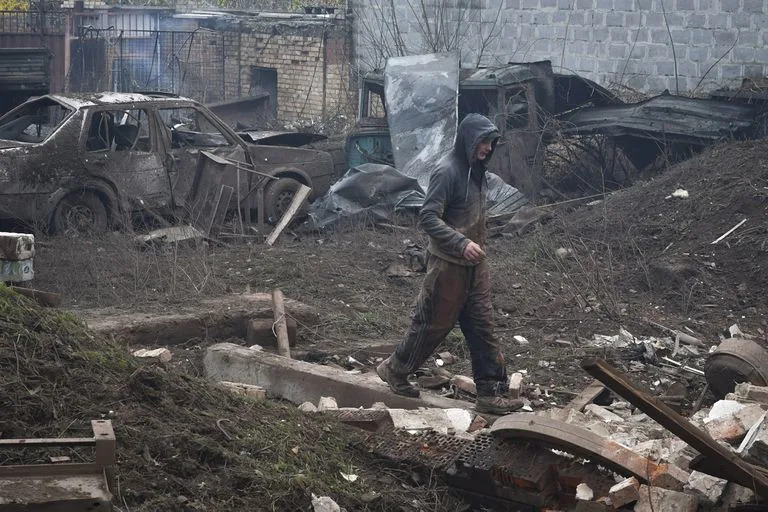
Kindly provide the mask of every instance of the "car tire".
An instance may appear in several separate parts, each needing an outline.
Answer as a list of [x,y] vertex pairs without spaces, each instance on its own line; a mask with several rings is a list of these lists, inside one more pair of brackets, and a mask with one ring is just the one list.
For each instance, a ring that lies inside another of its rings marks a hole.
[[[265,219],[272,224],[276,224],[288,209],[294,197],[302,184],[298,181],[292,178],[282,177],[268,185],[265,191]],[[299,209],[299,214],[303,212],[305,208]]]
[[109,223],[107,207],[95,192],[83,191],[67,195],[58,205],[54,214],[53,223],[53,233],[58,234],[65,234],[76,235],[101,233],[107,230]]

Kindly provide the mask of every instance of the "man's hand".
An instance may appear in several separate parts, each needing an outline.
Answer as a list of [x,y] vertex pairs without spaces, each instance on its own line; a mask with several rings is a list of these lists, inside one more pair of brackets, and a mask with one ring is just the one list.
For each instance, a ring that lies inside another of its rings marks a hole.
[[473,263],[478,263],[485,257],[485,253],[479,245],[471,241],[466,247],[463,252],[463,258]]

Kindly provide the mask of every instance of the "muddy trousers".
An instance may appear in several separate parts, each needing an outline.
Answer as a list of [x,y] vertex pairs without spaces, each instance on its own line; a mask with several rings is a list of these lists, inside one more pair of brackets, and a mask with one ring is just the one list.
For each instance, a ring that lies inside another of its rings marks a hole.
[[398,346],[390,362],[390,368],[394,373],[407,374],[415,372],[444,340],[458,321],[469,348],[473,372],[479,395],[487,396],[499,394],[508,387],[504,359],[498,342],[493,333],[493,316],[490,279],[486,260],[475,266],[463,266],[449,262],[430,254],[427,267],[427,273],[417,300],[411,326],[407,332],[405,338]]

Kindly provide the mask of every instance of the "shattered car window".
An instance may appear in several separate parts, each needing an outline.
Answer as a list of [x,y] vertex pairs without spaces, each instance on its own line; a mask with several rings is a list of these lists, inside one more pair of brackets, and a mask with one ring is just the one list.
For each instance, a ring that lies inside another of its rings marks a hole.
[[227,138],[202,112],[190,107],[182,108],[165,108],[158,111],[164,124],[171,131],[171,148],[200,148],[228,146],[232,144]]
[[0,139],[28,143],[41,143],[51,135],[72,111],[72,110],[49,98],[43,98],[36,101],[29,102],[10,112],[0,120]]
[[126,109],[124,110],[94,111],[90,119],[90,125],[86,145],[87,151],[100,151],[104,150],[117,151],[151,151],[150,137],[148,129],[148,115],[146,110],[140,109]]

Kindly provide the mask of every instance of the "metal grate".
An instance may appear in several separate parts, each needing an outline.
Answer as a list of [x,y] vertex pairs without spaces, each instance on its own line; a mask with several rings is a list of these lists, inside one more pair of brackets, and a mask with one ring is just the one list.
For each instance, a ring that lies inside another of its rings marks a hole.
[[388,459],[401,462],[415,463],[432,469],[443,470],[452,465],[458,454],[470,444],[470,440],[460,438],[431,431],[415,435],[401,430],[397,430],[384,438],[378,437],[371,448],[373,452]]

